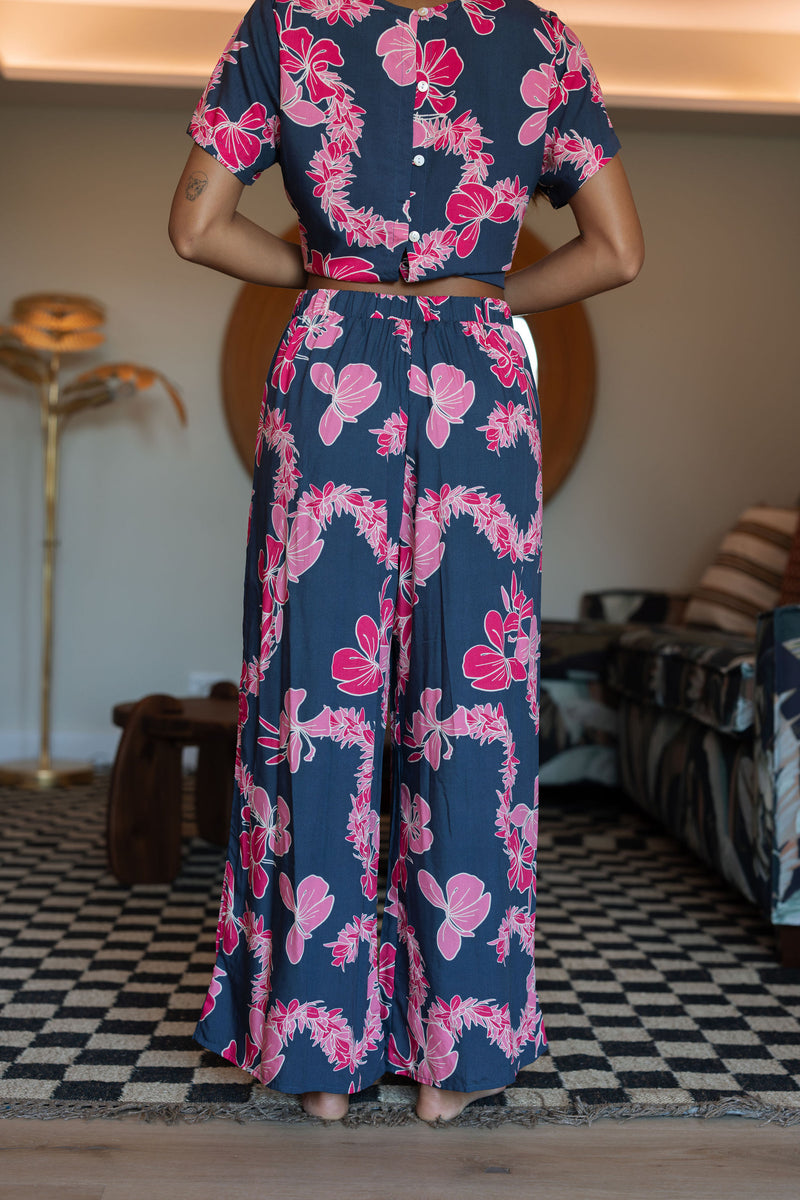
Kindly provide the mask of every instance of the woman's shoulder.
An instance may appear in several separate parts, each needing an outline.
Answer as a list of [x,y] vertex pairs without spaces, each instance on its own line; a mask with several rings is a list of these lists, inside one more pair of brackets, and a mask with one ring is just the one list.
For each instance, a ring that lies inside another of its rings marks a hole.
[[[399,10],[406,7],[395,3],[386,4],[379,0],[252,0],[251,11],[277,11],[281,13],[291,12],[334,26],[341,21],[350,26],[361,24],[371,11]],[[538,25],[546,23],[563,28],[563,23],[555,12],[530,0],[450,0],[451,3],[460,3],[481,26],[481,31],[489,32],[489,26],[498,24],[509,17],[517,16],[530,24],[531,20]],[[430,7],[435,7],[435,0]]]
[[[373,35],[372,23],[367,19],[373,14],[382,14],[382,24],[393,18],[397,24],[406,24],[403,13],[411,14],[414,9],[382,0],[253,0],[242,24],[248,32],[259,26],[273,36],[276,29],[282,41],[286,30],[306,28],[314,38],[322,37],[336,42],[339,30],[351,41],[361,30],[368,43]],[[494,35],[507,44],[512,59],[532,53],[541,65],[549,55],[551,60],[566,55],[578,39],[555,11],[529,0],[449,0],[448,7],[457,5],[463,10],[474,33],[484,37]],[[441,25],[442,35],[451,38],[457,35],[451,27],[445,32],[446,21],[435,21],[430,30]],[[441,8],[437,16],[446,17],[447,9]]]

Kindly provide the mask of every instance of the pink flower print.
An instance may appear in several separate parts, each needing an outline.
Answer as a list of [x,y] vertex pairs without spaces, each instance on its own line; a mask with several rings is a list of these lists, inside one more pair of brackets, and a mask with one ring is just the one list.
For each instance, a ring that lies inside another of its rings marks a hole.
[[[467,110],[449,122],[442,122],[439,127],[432,126],[431,131],[434,149],[445,149],[462,157],[469,163],[490,165],[493,161],[492,156],[483,153],[483,146],[493,141],[483,134],[481,125],[471,111]],[[424,124],[419,131],[422,145],[428,144]],[[420,119],[415,118],[415,125]]]
[[206,95],[212,89],[210,80],[205,93],[198,102],[190,122],[189,131],[190,135],[197,144],[204,148],[209,146],[212,141],[212,131],[206,122],[206,114],[208,110]]
[[604,156],[602,146],[593,144],[588,138],[583,138],[575,131],[562,135],[555,126],[552,135],[548,134],[545,139],[542,168],[543,172],[556,170],[565,162],[571,162],[576,169],[580,168],[580,177],[582,181],[596,174],[598,170],[610,160]]
[[231,955],[238,946],[240,927],[233,910],[234,902],[234,876],[231,861],[227,861],[225,868],[216,940],[216,950],[218,954],[220,950],[226,955]]
[[382,240],[389,250],[393,249],[400,244],[407,241],[409,229],[408,223],[395,221],[385,220],[383,224],[383,236]]
[[455,958],[461,947],[462,938],[474,936],[474,931],[487,917],[491,904],[491,893],[485,892],[483,881],[471,874],[459,873],[450,878],[446,886],[446,897],[432,875],[423,869],[418,872],[418,882],[421,892],[435,907],[444,909],[445,917],[437,934],[437,945],[443,957],[449,961]]
[[525,892],[530,889],[533,883],[533,873],[532,866],[535,855],[535,846],[521,842],[517,829],[513,829],[506,841],[506,848],[510,861],[510,865],[507,872],[509,887]]
[[272,382],[281,392],[286,393],[294,379],[296,371],[293,361],[303,344],[307,329],[295,318],[289,325],[277,351],[272,373]]
[[[404,740],[406,745],[418,747],[409,756],[409,761],[419,761],[423,756],[434,770],[438,770],[442,757],[448,759],[452,756],[453,748],[448,736],[465,736],[468,731],[466,712],[460,705],[448,719],[440,720],[435,713],[443,695],[440,689],[425,688],[420,695],[420,707],[413,715],[411,725],[412,731],[410,737],[407,733]],[[442,745],[446,748],[442,756]]]
[[549,109],[551,113],[568,102],[570,93],[584,89],[587,85],[587,80],[580,70],[571,69],[556,79],[553,93],[550,99]]
[[492,14],[504,7],[506,0],[464,0],[463,7],[475,32],[481,35],[490,34],[494,29],[494,16],[487,16],[485,10]]
[[247,679],[245,674],[245,678],[240,685],[240,689],[238,693],[238,706],[237,727],[240,732],[243,729],[249,717],[249,698],[245,686]]
[[[537,843],[538,831],[538,801],[535,799],[533,808],[521,803],[516,805],[511,811],[509,818],[512,825],[519,827],[522,838],[530,845],[535,847]],[[538,777],[536,783],[536,790],[538,793]]]
[[401,410],[386,418],[382,429],[371,429],[370,432],[378,437],[378,454],[385,457],[390,454],[399,455],[405,451],[407,434],[407,414]]
[[[425,853],[433,843],[433,835],[428,826],[431,815],[430,807],[423,797],[417,793],[412,800],[407,785],[401,784],[400,795],[401,817],[401,855],[404,857],[408,847],[413,852],[419,854]],[[404,852],[403,841],[408,844]]]
[[379,961],[379,987],[388,1000],[392,998],[394,991],[394,984],[396,952],[395,947],[388,943],[383,943],[380,948]]
[[242,868],[248,872],[251,890],[257,899],[263,898],[269,885],[269,876],[262,864],[266,856],[267,844],[263,828],[255,831],[251,830],[243,831],[240,836],[240,856]]
[[438,114],[443,115],[449,113],[456,104],[455,96],[445,94],[442,89],[452,87],[463,70],[464,63],[457,51],[452,47],[448,47],[444,39],[435,39],[426,43],[424,49],[419,41],[415,41],[416,55],[417,83],[424,78],[428,83],[427,91],[417,91],[415,107],[420,108],[427,100]]
[[329,916],[334,904],[334,894],[328,895],[328,883],[318,875],[309,875],[298,884],[296,902],[289,877],[282,873],[279,879],[280,894],[287,908],[296,915],[286,939],[286,951],[289,961],[295,965],[302,959],[305,941],[310,939],[312,931],[324,922]]
[[282,1038],[272,1026],[267,1026],[265,1016],[261,1009],[251,1005],[249,1018],[250,1036],[246,1038],[247,1056],[252,1058],[247,1065],[252,1068],[256,1056],[260,1053],[260,1062],[251,1072],[262,1085],[266,1085],[274,1079],[283,1064],[285,1056],[281,1053],[283,1046]]
[[278,796],[275,808],[271,804],[268,794],[264,788],[255,785],[250,792],[249,805],[242,812],[243,820],[250,822],[250,850],[260,863],[265,859],[268,850],[279,856],[287,853],[292,841],[288,828],[290,821],[290,812],[284,799]]
[[389,1004],[385,1001],[390,1001],[394,993],[395,973],[395,962],[396,954],[395,947],[387,943],[383,943],[380,948],[378,974],[379,1012],[381,1020],[385,1021],[388,1017],[390,1012]]
[[303,319],[307,327],[305,341],[307,348],[320,350],[330,348],[343,333],[341,326],[343,315],[328,308],[325,312],[306,313]]
[[409,368],[409,386],[413,392],[430,400],[431,407],[426,426],[426,433],[431,444],[440,450],[449,438],[450,424],[461,424],[463,416],[472,405],[475,395],[474,383],[467,380],[464,371],[445,362],[440,362],[432,367],[430,378],[417,366]]
[[341,648],[334,653],[332,663],[332,677],[337,680],[338,689],[350,695],[365,695],[373,693],[379,689],[382,683],[382,672],[378,660],[380,645],[380,637],[378,628],[373,619],[367,615],[362,615],[356,625],[356,635],[360,650],[352,648]]
[[437,1086],[447,1079],[455,1070],[458,1060],[458,1052],[453,1049],[454,1041],[452,1034],[438,1026],[429,1024],[427,1038],[424,1045],[423,1056],[415,1075],[417,1082],[427,1086]]
[[[529,410],[511,400],[505,405],[497,403],[489,416],[487,425],[477,427],[479,431],[486,432],[488,449],[499,454],[501,449],[516,445],[519,434],[528,430],[531,425]],[[492,371],[498,373],[493,364]]]
[[212,978],[200,1017],[201,1022],[214,1009],[217,998],[222,990],[222,980],[227,977],[227,973],[217,965],[215,965],[212,974]]
[[298,512],[293,519],[291,532],[286,551],[286,566],[288,578],[291,582],[297,582],[300,576],[312,566],[319,556],[323,547],[323,542],[320,536],[320,527],[317,521],[306,512]]
[[315,755],[315,749],[311,741],[311,736],[330,736],[330,713],[326,708],[316,717],[304,722],[299,719],[298,711],[307,694],[305,690],[288,688],[284,697],[284,708],[281,714],[278,729],[260,716],[259,723],[266,733],[258,739],[258,744],[274,750],[274,754],[267,761],[270,765],[287,759],[292,773],[299,769],[303,748],[307,750],[304,761],[312,761]]
[[283,798],[278,796],[276,802],[276,808],[270,812],[271,822],[270,820],[268,840],[269,845],[274,854],[281,856],[287,853],[291,843],[291,836],[288,830],[290,819],[290,814],[288,806]]
[[266,553],[262,550],[259,554],[258,566],[264,599],[263,609],[268,613],[272,612],[273,602],[283,606],[288,598],[288,584],[287,567],[284,555],[284,544],[268,534],[266,538]]
[[505,654],[505,640],[507,632],[519,632],[519,617],[511,612],[505,619],[495,610],[490,610],[485,616],[484,627],[490,645],[473,646],[464,655],[462,669],[465,677],[471,680],[473,688],[486,691],[503,690],[510,686],[512,680],[521,680],[527,677],[526,665],[518,657],[507,658]]
[[310,163],[311,170],[306,171],[307,176],[316,182],[312,193],[319,199],[324,210],[329,211],[334,205],[345,205],[348,187],[353,179],[352,161],[342,144],[323,142],[323,146],[313,156]]
[[485,218],[497,223],[503,223],[512,219],[516,213],[516,205],[504,198],[501,192],[476,182],[465,182],[448,199],[445,210],[447,218],[455,225],[466,224],[456,240],[456,252],[461,257],[467,257],[474,249],[478,239],[481,223]]
[[415,82],[411,64],[415,58],[416,39],[410,28],[407,20],[398,20],[393,27],[381,34],[376,44],[376,52],[383,60],[383,69],[392,81],[399,86],[405,86]]
[[525,367],[527,361],[522,343],[515,329],[508,330],[506,336],[502,336],[498,330],[494,329],[487,334],[485,341],[485,348],[493,360],[492,371],[501,381],[506,388],[517,385],[524,391],[529,391],[529,382]]
[[[298,770],[303,746],[302,723],[298,717],[298,710],[306,696],[305,690],[289,688],[285,693],[284,702],[284,708],[281,714],[279,728],[281,746],[285,746],[290,769],[293,773]],[[313,758],[314,750],[313,746],[309,746],[307,760]]]
[[353,280],[359,282],[378,281],[378,277],[370,261],[359,256],[343,256],[333,257],[329,254],[324,256],[317,250],[312,250],[305,267],[312,274],[333,279]]
[[297,124],[310,127],[323,123],[326,119],[324,111],[318,106],[302,98],[302,87],[294,81],[282,62],[280,72],[280,95],[281,111]]
[[530,145],[542,137],[546,130],[550,106],[550,98],[554,87],[556,76],[555,68],[550,64],[543,64],[539,69],[530,69],[524,76],[520,85],[520,92],[525,104],[534,109],[534,113],[524,121],[518,132],[518,140],[521,145]]
[[451,255],[458,237],[457,231],[451,227],[441,230],[435,230],[423,234],[414,251],[408,251],[408,264],[401,262],[400,273],[408,282],[414,282],[423,277],[425,273],[443,265]]
[[324,544],[320,536],[321,528],[316,518],[306,510],[299,510],[291,520],[291,531],[285,508],[276,504],[272,510],[272,519],[279,543],[286,547],[285,567],[278,568],[277,579],[281,579],[283,569],[289,582],[296,582],[316,561],[320,554]]
[[579,54],[568,63],[569,69],[559,76],[553,63],[541,64],[540,69],[531,69],[524,75],[520,85],[520,93],[525,103],[536,111],[524,121],[518,132],[518,139],[521,145],[529,145],[541,138],[545,133],[549,116],[568,101],[571,92],[582,90],[589,82],[580,68],[582,59]]
[[252,1064],[255,1058],[255,1049],[250,1041],[249,1037],[246,1036],[246,1047],[244,1059],[240,1061],[236,1042],[233,1038],[221,1052],[221,1057],[239,1067],[247,1070]]
[[331,402],[320,420],[319,433],[322,441],[330,447],[341,433],[344,423],[355,423],[358,416],[375,403],[381,390],[381,383],[377,381],[377,373],[366,363],[349,364],[342,369],[337,382],[332,365],[324,363],[313,363],[310,370],[311,380],[319,390],[331,396]]
[[266,110],[263,104],[254,102],[236,122],[231,121],[226,112],[220,107],[207,109],[204,117],[205,123],[210,130],[214,145],[221,159],[228,168],[234,172],[252,165],[258,157],[263,140],[262,136],[267,116]]
[[233,52],[247,47],[248,43],[237,40],[238,33],[241,27],[242,21],[240,21],[236,29],[230,38],[218,61],[218,66],[223,62],[229,62],[235,64],[236,60]]
[[415,585],[423,585],[427,579],[439,569],[445,548],[441,540],[441,527],[435,520],[419,515],[415,522],[413,533],[413,577]]
[[335,24],[340,18],[352,27],[355,21],[360,21],[368,14],[374,0],[299,0],[300,7],[306,11],[312,12],[318,19],[326,19],[329,25]]
[[280,56],[281,67],[291,74],[300,74],[308,89],[311,99],[315,104],[322,100],[338,94],[343,89],[335,75],[328,70],[329,66],[342,66],[344,61],[337,46],[331,39],[323,38],[315,41],[309,30],[301,28],[285,28],[280,37],[282,49]]
[[537,30],[536,35],[549,54],[554,55],[554,61],[560,64],[565,61],[568,45],[566,37],[567,28],[564,23],[556,14],[551,12],[543,20],[546,35]]
[[416,298],[419,310],[427,321],[440,321],[438,313],[433,306],[436,302],[440,302],[442,298],[422,295]]

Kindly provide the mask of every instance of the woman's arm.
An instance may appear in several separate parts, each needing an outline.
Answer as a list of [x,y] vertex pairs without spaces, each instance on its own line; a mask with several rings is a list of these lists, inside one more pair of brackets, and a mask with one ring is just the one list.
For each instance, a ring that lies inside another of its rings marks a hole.
[[244,186],[230,171],[204,150],[195,145],[191,152],[174,196],[169,223],[170,240],[180,256],[245,281],[264,285],[303,289],[307,278],[300,248],[270,233],[238,213],[237,208]]
[[514,315],[532,313],[559,307],[632,281],[641,269],[644,257],[643,235],[626,175],[618,155],[579,188],[569,202],[578,226],[578,236],[534,264],[508,275],[505,281],[505,297]]

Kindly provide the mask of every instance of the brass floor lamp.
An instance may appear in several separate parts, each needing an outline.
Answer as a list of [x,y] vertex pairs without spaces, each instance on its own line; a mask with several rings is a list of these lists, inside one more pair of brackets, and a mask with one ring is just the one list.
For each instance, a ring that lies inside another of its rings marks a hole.
[[53,760],[51,753],[51,691],[53,660],[53,603],[58,521],[58,479],[60,440],[65,422],[77,412],[126,398],[159,382],[170,397],[183,424],[187,417],[178,391],[159,371],[128,363],[105,364],[83,372],[62,387],[60,377],[63,357],[96,348],[104,339],[105,310],[98,302],[84,297],[55,294],[37,294],[20,298],[13,303],[11,324],[0,327],[0,364],[18,377],[34,384],[38,388],[43,451],[44,530],[42,562],[41,612],[42,618],[40,683],[39,750],[36,760],[0,763],[0,784],[44,788],[89,782],[93,772],[91,764]]

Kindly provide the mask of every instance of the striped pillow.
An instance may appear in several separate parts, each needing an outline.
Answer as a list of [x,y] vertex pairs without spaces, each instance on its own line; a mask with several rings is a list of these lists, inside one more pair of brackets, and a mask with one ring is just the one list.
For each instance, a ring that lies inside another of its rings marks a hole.
[[684,617],[684,624],[755,635],[757,614],[774,608],[777,604],[793,538],[798,525],[799,510],[762,506],[746,509],[733,528],[725,537],[712,564],[707,568],[699,584],[692,592]]
[[778,605],[800,604],[800,520],[792,543],[778,601]]

